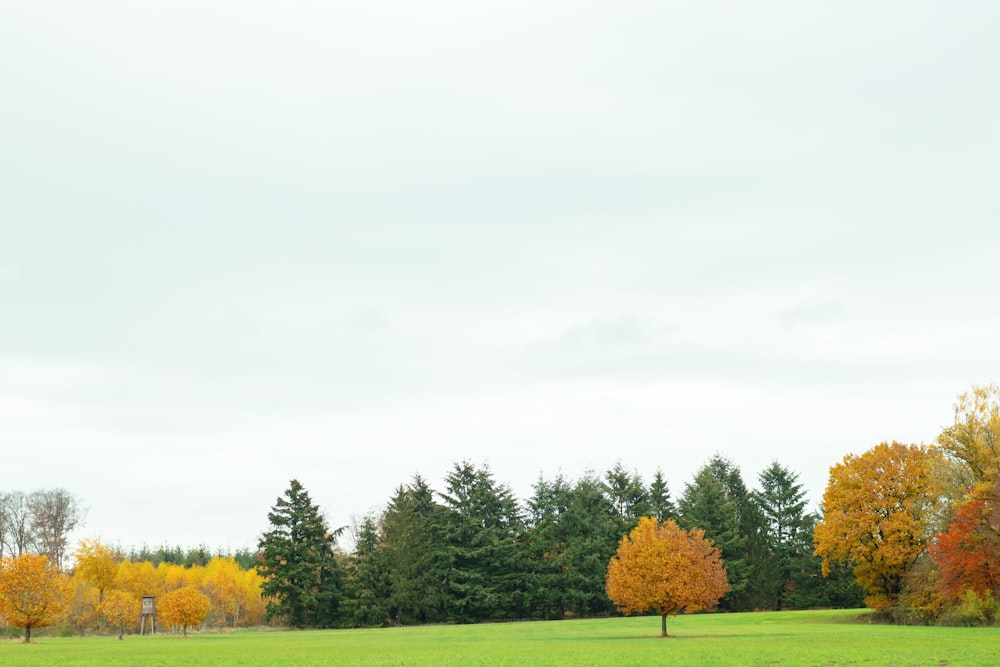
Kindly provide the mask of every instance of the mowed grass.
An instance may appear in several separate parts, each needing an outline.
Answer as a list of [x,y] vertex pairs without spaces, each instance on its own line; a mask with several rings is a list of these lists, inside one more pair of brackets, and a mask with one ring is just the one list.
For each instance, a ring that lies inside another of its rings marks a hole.
[[1000,665],[1000,628],[899,627],[852,622],[862,613],[856,610],[825,611],[712,614],[672,617],[668,621],[669,639],[659,639],[659,617],[648,617],[354,630],[308,631],[242,631],[226,633],[195,633],[184,639],[176,635],[128,636],[123,642],[111,637],[56,638],[44,636],[30,646],[7,640],[0,644],[0,664],[32,666],[134,666],[235,665],[260,666],[314,665],[347,666],[537,666],[768,665]]

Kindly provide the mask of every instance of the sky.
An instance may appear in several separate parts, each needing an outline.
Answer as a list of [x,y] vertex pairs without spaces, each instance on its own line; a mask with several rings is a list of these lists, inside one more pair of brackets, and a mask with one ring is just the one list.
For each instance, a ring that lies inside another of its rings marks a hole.
[[929,444],[951,420],[957,394],[998,380],[1000,315],[997,307],[1000,194],[1000,5],[992,1],[740,2],[173,0],[169,2],[4,0],[0,16],[0,491],[65,487],[87,508],[86,524],[74,534],[128,547],[160,544],[235,549],[256,545],[275,499],[298,478],[335,527],[377,510],[418,472],[436,488],[459,460],[485,465],[524,500],[539,476],[602,474],[617,462],[649,479],[660,468],[675,499],[710,456],[720,454],[739,466],[748,485],[775,459],[796,473],[816,507],[832,464],[886,440]]

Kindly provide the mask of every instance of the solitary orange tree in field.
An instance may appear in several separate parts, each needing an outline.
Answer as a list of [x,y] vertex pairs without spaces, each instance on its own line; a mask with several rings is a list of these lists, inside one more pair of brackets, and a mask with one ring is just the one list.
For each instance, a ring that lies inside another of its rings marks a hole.
[[72,592],[68,577],[56,568],[49,565],[47,557],[43,555],[25,554],[0,560],[0,615],[11,625],[25,630],[24,643],[30,643],[32,629],[49,626],[68,603]]
[[627,614],[655,611],[661,615],[661,636],[667,637],[666,620],[668,615],[676,615],[682,611],[693,612],[713,607],[730,588],[719,551],[700,529],[683,530],[671,519],[662,524],[652,517],[644,517],[631,533],[620,541],[617,553],[610,561],[606,579],[606,590],[609,597],[619,610]]
[[193,586],[187,586],[165,594],[157,603],[157,612],[167,625],[182,627],[183,636],[187,636],[187,627],[198,625],[205,619],[211,609],[211,602],[209,598]]

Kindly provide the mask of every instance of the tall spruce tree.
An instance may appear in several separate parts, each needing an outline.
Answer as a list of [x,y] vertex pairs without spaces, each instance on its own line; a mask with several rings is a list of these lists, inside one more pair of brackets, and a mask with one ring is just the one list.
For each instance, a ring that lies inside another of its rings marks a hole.
[[257,569],[266,579],[262,585],[263,596],[271,598],[266,611],[267,618],[283,617],[291,627],[329,627],[336,624],[342,581],[342,574],[334,550],[338,530],[333,532],[305,489],[297,480],[293,479],[283,497],[279,497],[268,516],[271,528],[259,539],[260,558]]
[[358,528],[354,551],[348,561],[349,567],[347,580],[349,592],[350,617],[355,625],[366,626],[381,626],[388,625],[392,616],[390,607],[391,579],[381,533],[381,519],[371,515],[366,515]]
[[726,483],[727,474],[720,474],[720,468],[710,462],[699,470],[692,482],[686,485],[684,492],[678,503],[680,518],[679,523],[684,529],[699,528],[705,531],[705,537],[713,541],[720,550],[727,572],[731,589],[719,607],[731,611],[738,609],[740,596],[746,587],[748,577],[745,557],[746,539],[741,533],[738,506]]
[[415,624],[446,621],[449,601],[449,576],[451,569],[451,561],[446,542],[446,510],[434,500],[434,492],[420,475],[415,475],[410,485],[399,487],[390,502],[382,520],[384,556],[390,575],[390,608],[393,619],[397,624]]
[[561,618],[566,615],[589,616],[609,613],[614,608],[605,591],[605,577],[608,563],[618,545],[620,522],[604,491],[601,480],[594,475],[588,474],[571,486],[561,475],[550,483],[541,478],[535,486],[535,496],[528,502],[531,521],[526,537],[529,576],[526,594],[528,611],[533,616],[545,618]]
[[572,488],[565,476],[559,475],[550,481],[541,476],[533,487],[534,492],[528,503],[528,526],[523,544],[527,567],[525,606],[528,615],[535,618],[554,619],[562,618],[566,610],[564,575],[566,535],[561,522],[569,506]]
[[523,522],[519,505],[510,488],[497,483],[487,465],[477,468],[466,461],[455,464],[445,480],[445,492],[441,496],[448,511],[447,540],[451,558],[449,616],[457,622],[472,622],[488,619],[510,619],[520,617],[523,611],[524,580],[519,543],[523,533]]
[[669,519],[676,519],[677,515],[677,511],[675,506],[671,499],[668,485],[660,469],[657,469],[649,488],[648,496],[649,510],[650,515],[662,523]]
[[795,589],[792,575],[803,558],[812,559],[812,533],[808,528],[810,523],[805,512],[805,490],[797,482],[798,476],[775,461],[758,475],[760,490],[753,494],[765,520],[767,541],[773,559],[777,582],[771,586],[774,608],[781,610],[788,605],[788,593]]
[[728,498],[735,504],[738,530],[742,543],[742,552],[732,569],[731,576],[740,584],[738,589],[727,594],[727,602],[733,610],[743,611],[768,607],[773,600],[772,589],[778,578],[766,539],[766,521],[754,495],[746,487],[739,467],[730,460],[715,454],[707,465],[726,488]]
[[605,577],[608,563],[615,552],[620,536],[620,523],[613,508],[604,493],[601,482],[596,476],[588,474],[581,478],[573,487],[565,513],[560,516],[559,529],[562,539],[556,546],[557,553],[561,551],[562,583],[564,590],[563,602],[567,612],[578,617],[610,613],[613,607],[605,592]]
[[648,493],[641,477],[637,471],[628,472],[619,460],[604,476],[603,489],[619,522],[618,532],[623,536],[627,534],[637,525],[640,518],[649,514],[650,510]]

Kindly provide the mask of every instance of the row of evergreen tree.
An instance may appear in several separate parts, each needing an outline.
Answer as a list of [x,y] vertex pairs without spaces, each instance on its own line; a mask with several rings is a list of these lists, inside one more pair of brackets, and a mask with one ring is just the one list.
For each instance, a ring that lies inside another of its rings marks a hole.
[[[662,473],[657,471],[648,485],[637,471],[627,471],[620,462],[602,475],[587,474],[577,480],[539,477],[527,502],[518,501],[508,485],[497,482],[488,466],[457,462],[445,477],[443,489],[438,493],[419,475],[397,488],[383,512],[365,517],[355,529],[355,545],[351,554],[339,554],[322,580],[307,585],[301,577],[289,588],[291,565],[299,571],[318,571],[315,566],[299,564],[305,533],[291,514],[316,510],[297,481],[270,515],[272,530],[261,539],[262,571],[275,576],[265,592],[276,597],[271,611],[295,625],[384,625],[597,616],[615,611],[605,592],[606,568],[620,541],[644,516],[675,520],[684,528],[699,527],[720,548],[732,588],[719,605],[724,610],[781,609],[862,605],[862,595],[846,568],[822,577],[819,559],[813,555],[812,532],[818,516],[806,510],[805,493],[795,473],[776,462],[759,474],[759,489],[748,489],[737,466],[716,455],[701,468],[675,504]],[[332,544],[333,534],[319,524],[312,533]]]
[[135,562],[150,562],[155,568],[162,563],[192,567],[205,566],[215,558],[231,558],[244,570],[257,566],[258,554],[256,550],[246,547],[242,547],[235,550],[212,549],[204,544],[193,547],[173,546],[165,544],[155,547],[145,544],[140,547],[132,547],[127,549],[119,548],[121,556]]

